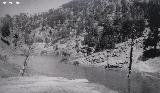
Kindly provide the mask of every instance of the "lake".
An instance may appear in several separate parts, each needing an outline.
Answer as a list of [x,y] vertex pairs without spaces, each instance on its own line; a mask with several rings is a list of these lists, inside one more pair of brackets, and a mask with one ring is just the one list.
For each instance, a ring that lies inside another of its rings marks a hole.
[[[155,78],[147,76],[143,76],[139,73],[133,73],[131,76],[131,80],[128,80],[127,76],[127,72],[123,71],[115,70],[108,70],[100,68],[92,67],[76,66],[68,64],[61,63],[59,62],[61,58],[50,56],[33,56],[28,59],[30,59],[28,63],[29,70],[28,73],[30,75],[43,75],[53,77],[62,77],[70,79],[86,79],[90,81],[88,82],[100,84],[111,89],[119,91],[121,93],[160,93],[160,82],[159,78]],[[12,63],[17,64],[20,66],[22,66],[24,61],[24,57],[20,56],[14,56],[9,59],[9,63]]]

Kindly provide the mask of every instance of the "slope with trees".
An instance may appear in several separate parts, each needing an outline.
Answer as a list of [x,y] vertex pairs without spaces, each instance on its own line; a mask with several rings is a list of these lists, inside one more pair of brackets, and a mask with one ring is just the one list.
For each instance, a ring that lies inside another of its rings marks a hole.
[[[114,51],[118,50],[123,51],[120,47],[115,47],[119,44],[123,44],[127,42],[125,46],[127,50],[131,52],[127,55],[130,55],[130,63],[129,68],[131,71],[132,57],[135,52],[136,45],[135,41],[136,41],[142,38],[144,33],[144,29],[146,28],[146,21],[147,19],[148,26],[151,31],[150,32],[147,39],[144,39],[144,51],[149,46],[153,46],[156,50],[159,40],[159,18],[159,4],[158,0],[153,1],[151,0],[144,2],[137,0],[131,0],[133,1],[125,0],[72,0],[72,1],[63,5],[57,9],[51,9],[47,12],[43,12],[38,14],[30,15],[26,13],[22,13],[18,15],[11,16],[7,15],[1,19],[1,40],[7,44],[12,46],[14,48],[21,49],[29,52],[35,43],[44,43],[49,46],[57,46],[55,50],[64,51],[71,49],[71,52],[76,51],[74,55],[79,54],[85,55],[89,57],[97,53],[101,53],[107,50],[110,54],[114,54]],[[66,44],[65,50],[60,49],[61,43]],[[73,42],[76,43],[70,46],[69,42]],[[29,54],[25,57],[27,58]],[[127,47],[130,46],[130,49]],[[83,37],[83,39],[79,38]],[[78,45],[82,45],[81,47]]]

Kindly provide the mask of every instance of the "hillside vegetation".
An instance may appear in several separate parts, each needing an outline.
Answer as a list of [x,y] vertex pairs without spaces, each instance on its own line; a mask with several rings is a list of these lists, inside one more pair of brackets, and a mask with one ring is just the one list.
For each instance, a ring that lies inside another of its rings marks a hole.
[[[27,57],[32,54],[36,55],[38,54],[45,55],[49,55],[65,56],[65,59],[75,65],[80,64],[85,64],[102,66],[106,68],[126,68],[129,64],[130,71],[133,63],[139,62],[140,56],[144,59],[149,59],[145,55],[145,51],[149,51],[151,49],[158,51],[159,47],[159,40],[160,14],[158,13],[160,10],[160,2],[157,0],[108,0],[72,0],[72,1],[63,5],[57,9],[51,9],[47,12],[37,13],[39,14],[30,15],[26,13],[22,13],[18,15],[11,16],[7,15],[1,18],[0,29],[1,33],[0,38],[1,38],[0,42],[3,42],[7,47],[11,47],[10,52],[7,53],[16,54],[17,51],[12,51],[13,50],[20,50],[22,54]],[[7,54],[5,55],[11,55]]]

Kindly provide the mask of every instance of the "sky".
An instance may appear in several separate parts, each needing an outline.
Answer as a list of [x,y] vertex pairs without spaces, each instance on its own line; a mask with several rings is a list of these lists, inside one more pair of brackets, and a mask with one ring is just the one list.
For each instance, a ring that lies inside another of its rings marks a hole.
[[[12,16],[16,14],[23,13],[27,13],[32,14],[40,12],[44,12],[52,8],[56,8],[55,9],[62,5],[63,4],[68,2],[72,0],[0,0],[0,17],[5,16],[3,15],[10,14]],[[16,2],[20,2],[20,4],[16,4]],[[8,2],[5,4],[3,4],[3,2]],[[9,4],[9,2],[12,2],[12,4]]]

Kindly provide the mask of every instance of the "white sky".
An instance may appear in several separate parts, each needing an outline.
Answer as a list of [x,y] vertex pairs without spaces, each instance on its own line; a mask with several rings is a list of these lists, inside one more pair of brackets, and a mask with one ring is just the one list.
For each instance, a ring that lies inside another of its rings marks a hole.
[[[16,15],[14,14],[18,14],[22,12],[24,12],[22,13],[26,12],[30,14],[41,12],[44,12],[48,10],[49,9],[53,8],[57,8],[63,4],[68,2],[72,0],[0,0],[0,17],[4,16],[5,14]],[[3,3],[4,1],[9,2],[13,2],[13,4],[12,5],[7,3],[4,5]],[[16,3],[17,1],[21,3],[18,5]]]

